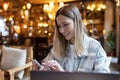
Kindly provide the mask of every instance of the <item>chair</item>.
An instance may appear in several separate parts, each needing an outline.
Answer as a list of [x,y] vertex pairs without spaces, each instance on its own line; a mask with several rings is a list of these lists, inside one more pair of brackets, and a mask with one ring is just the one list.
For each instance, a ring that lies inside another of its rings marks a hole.
[[0,70],[0,80],[4,80],[4,72]]
[[[14,68],[9,69],[7,71],[4,71],[5,72],[5,76],[7,76],[7,78],[8,80],[15,80],[15,74],[16,74],[16,72],[22,71],[21,70],[24,70],[24,79],[25,77],[29,77],[30,76],[30,72],[32,68],[32,61],[29,60],[29,58],[33,58],[33,47],[24,47],[24,46],[10,46],[11,48],[16,48],[16,49],[26,49],[27,50],[27,55],[26,55],[27,57],[26,57],[26,62],[25,65],[22,66],[19,66],[19,67],[14,67]],[[5,77],[6,78],[6,77]],[[23,80],[23,79],[22,80]]]

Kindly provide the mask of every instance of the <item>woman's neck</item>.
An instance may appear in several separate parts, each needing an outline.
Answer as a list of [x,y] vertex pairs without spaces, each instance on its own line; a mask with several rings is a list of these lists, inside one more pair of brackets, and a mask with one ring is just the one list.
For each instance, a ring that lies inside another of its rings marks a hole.
[[70,40],[70,44],[74,44],[74,40]]

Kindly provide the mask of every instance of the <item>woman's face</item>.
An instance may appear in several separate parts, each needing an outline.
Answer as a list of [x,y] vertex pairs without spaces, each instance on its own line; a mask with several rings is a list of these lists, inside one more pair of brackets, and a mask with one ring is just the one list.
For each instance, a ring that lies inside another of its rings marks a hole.
[[64,36],[66,40],[69,40],[73,43],[75,37],[75,33],[74,30],[75,32],[74,28],[74,24],[73,20],[69,18],[62,15],[59,15],[56,19],[59,32]]

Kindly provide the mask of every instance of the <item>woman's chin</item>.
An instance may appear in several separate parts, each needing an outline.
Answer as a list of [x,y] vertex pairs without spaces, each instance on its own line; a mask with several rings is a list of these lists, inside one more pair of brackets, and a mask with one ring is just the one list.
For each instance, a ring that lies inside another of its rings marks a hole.
[[66,40],[70,40],[70,38],[66,37],[65,38]]

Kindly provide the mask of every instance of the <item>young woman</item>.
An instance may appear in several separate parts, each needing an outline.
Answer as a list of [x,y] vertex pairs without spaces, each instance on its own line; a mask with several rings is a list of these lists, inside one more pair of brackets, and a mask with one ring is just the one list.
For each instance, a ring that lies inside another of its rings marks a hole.
[[44,60],[44,64],[43,62],[44,67],[41,67],[40,70],[44,70],[45,71],[49,70],[54,71],[67,71],[71,72],[76,71],[86,71],[101,72],[105,72],[105,73],[109,71],[109,65],[106,64],[106,62],[107,58],[106,53],[99,42],[94,39],[87,36],[84,31],[85,26],[83,26],[81,15],[77,7],[72,5],[68,5],[59,9],[56,14],[55,21],[56,26],[55,28],[55,32],[53,44],[53,47],[48,55]]

